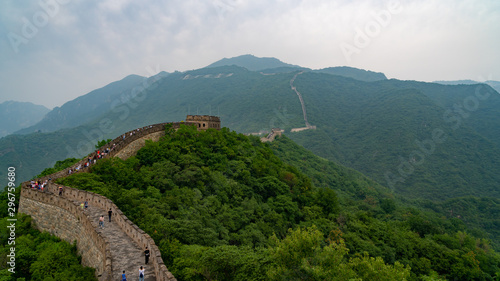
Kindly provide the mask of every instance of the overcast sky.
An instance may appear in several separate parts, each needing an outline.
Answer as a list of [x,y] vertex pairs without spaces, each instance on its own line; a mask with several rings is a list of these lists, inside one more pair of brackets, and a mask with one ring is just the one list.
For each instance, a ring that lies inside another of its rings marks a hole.
[[0,6],[0,103],[7,100],[28,101],[52,108],[130,74],[150,76],[161,70],[169,72],[177,70],[184,71],[203,67],[222,58],[250,54],[260,57],[275,57],[285,62],[315,69],[333,66],[350,66],[384,73],[390,78],[425,81],[469,79],[476,80],[500,80],[500,1],[496,0],[422,0],[408,1],[375,0],[371,1],[324,0],[167,0],[84,0],[2,0]]

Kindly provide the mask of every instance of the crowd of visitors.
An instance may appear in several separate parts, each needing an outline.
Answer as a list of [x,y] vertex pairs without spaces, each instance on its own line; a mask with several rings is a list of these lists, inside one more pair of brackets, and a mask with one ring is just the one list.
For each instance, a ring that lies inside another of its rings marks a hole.
[[[110,147],[103,149],[104,150],[99,149],[93,153],[88,156],[83,163],[79,163],[76,167],[74,166],[68,169],[67,173],[70,175],[81,171],[85,168],[95,164],[99,160],[105,157],[116,148],[116,142]],[[43,181],[41,180],[31,180],[30,184],[32,189],[44,191],[44,187],[46,189],[49,182],[52,179],[50,178]],[[144,129],[148,129],[148,126],[147,126],[122,135],[123,140],[134,135]],[[141,266],[138,271],[139,280],[143,281],[145,277],[145,267]],[[144,252],[145,260],[145,264],[148,264],[150,255],[150,250],[146,247]],[[80,207],[85,212],[89,207],[89,203],[87,198],[85,202],[81,202]],[[99,228],[104,229],[104,215],[101,215],[98,220]],[[63,186],[56,186],[59,196],[63,196]],[[112,222],[112,216],[113,212],[111,207],[108,212],[108,218],[109,222]],[[125,271],[123,271],[122,276],[122,280],[127,280],[126,277]],[[149,125],[149,129],[153,128]]]
[[48,183],[48,180],[43,181],[43,182],[40,180],[31,180],[31,188],[34,189],[41,190],[43,191],[45,187]]

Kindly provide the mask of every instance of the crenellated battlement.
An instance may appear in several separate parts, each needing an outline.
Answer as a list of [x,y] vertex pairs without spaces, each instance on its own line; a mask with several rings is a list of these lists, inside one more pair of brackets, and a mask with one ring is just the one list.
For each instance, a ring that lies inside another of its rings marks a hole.
[[[148,247],[151,254],[150,261],[154,268],[155,280],[164,281],[171,281],[176,280],[164,264],[159,250],[151,237],[128,219],[118,207],[109,199],[101,195],[61,185],[55,184],[54,180],[67,176],[75,172],[88,172],[90,167],[83,167],[89,157],[93,158],[97,154],[97,150],[68,168],[40,179],[42,181],[48,180],[48,186],[42,191],[32,189],[30,181],[22,183],[19,207],[19,212],[31,215],[36,225],[40,230],[49,232],[71,243],[76,239],[79,252],[82,256],[82,264],[96,268],[96,274],[100,280],[113,280],[112,272],[119,269],[113,268],[112,259],[113,253],[110,249],[110,241],[98,230],[97,222],[92,220],[89,214],[84,212],[78,204],[86,200],[90,205],[103,210],[112,210],[113,222],[117,224],[121,230],[143,250]],[[182,125],[194,125],[200,130],[206,130],[210,128],[220,130],[220,118],[215,116],[208,116],[188,115],[185,122],[170,122],[151,125],[133,130],[121,135],[99,149],[99,151],[110,151],[104,158],[115,157],[125,158],[134,153],[144,145],[145,139],[158,140],[164,133],[165,127],[170,124],[173,129],[177,129]],[[59,186],[63,188],[63,196],[58,195]]]

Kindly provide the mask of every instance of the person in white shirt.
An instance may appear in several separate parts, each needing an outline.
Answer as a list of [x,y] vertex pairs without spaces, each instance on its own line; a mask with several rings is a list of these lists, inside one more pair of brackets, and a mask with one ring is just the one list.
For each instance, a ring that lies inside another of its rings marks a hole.
[[141,266],[140,265],[139,274],[139,281],[144,281],[145,273],[145,269]]

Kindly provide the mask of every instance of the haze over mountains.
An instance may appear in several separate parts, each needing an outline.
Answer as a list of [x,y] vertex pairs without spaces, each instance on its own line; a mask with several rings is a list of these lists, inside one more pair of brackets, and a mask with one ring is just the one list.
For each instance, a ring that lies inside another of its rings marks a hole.
[[36,105],[29,102],[25,102],[7,101],[0,104],[0,119],[3,121],[0,124],[0,138],[10,134],[18,130],[35,124],[41,120],[50,110],[44,106],[40,105]]
[[[397,193],[414,198],[443,199],[465,196],[485,196],[500,197],[497,185],[500,180],[500,134],[497,129],[500,125],[500,95],[488,85],[444,85],[411,81],[387,80],[384,74],[345,67],[336,67],[319,70],[312,70],[284,63],[274,58],[260,58],[247,55],[219,61],[204,68],[185,72],[161,73],[148,79],[133,74],[54,109],[39,123],[0,140],[0,157],[3,166],[14,165],[18,167],[20,179],[27,179],[60,160],[70,157],[81,157],[92,150],[98,140],[115,137],[129,130],[154,123],[183,120],[187,114],[209,114],[220,115],[224,126],[242,133],[255,133],[279,126],[292,139],[320,156],[360,171],[383,185],[393,188]],[[309,123],[318,129],[292,133],[290,129],[305,127],[304,116],[300,101],[292,86],[302,95]]]

